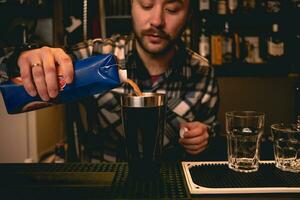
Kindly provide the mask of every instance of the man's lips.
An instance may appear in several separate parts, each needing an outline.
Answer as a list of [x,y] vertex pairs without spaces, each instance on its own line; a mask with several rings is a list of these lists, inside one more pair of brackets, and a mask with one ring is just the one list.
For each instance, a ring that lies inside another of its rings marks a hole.
[[165,38],[158,34],[146,34],[145,36],[149,38],[150,42],[156,43],[160,42]]

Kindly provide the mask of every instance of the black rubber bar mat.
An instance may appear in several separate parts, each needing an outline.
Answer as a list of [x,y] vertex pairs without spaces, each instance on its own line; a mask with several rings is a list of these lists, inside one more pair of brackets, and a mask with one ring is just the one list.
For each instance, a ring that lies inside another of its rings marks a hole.
[[65,197],[79,199],[152,199],[158,198],[163,199],[189,199],[190,196],[186,189],[181,169],[179,164],[163,164],[160,172],[161,176],[156,180],[146,181],[140,180],[138,181],[128,178],[128,168],[127,163],[99,163],[95,164],[87,163],[68,163],[64,164],[0,164],[0,191],[10,195],[10,198],[21,199],[31,197],[35,199],[43,198],[44,199],[60,198]]

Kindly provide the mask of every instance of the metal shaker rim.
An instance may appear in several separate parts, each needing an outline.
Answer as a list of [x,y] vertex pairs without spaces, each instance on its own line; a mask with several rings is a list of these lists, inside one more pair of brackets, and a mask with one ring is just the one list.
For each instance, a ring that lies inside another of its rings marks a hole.
[[141,94],[143,94],[143,96],[136,96],[134,93],[124,94],[121,95],[121,106],[126,107],[155,107],[162,106],[166,104],[166,95],[161,93],[156,93],[146,92]]

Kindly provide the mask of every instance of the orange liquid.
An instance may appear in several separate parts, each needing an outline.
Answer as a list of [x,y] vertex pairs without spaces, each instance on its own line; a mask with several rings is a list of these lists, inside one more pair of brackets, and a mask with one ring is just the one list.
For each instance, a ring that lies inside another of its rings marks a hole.
[[136,95],[139,96],[143,96],[143,95],[140,89],[136,83],[130,79],[128,79],[124,81],[129,84],[133,89]]

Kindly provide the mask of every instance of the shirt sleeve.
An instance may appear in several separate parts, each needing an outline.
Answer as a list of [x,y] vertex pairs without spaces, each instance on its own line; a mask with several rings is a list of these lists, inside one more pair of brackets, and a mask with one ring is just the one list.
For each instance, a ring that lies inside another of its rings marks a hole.
[[209,132],[211,137],[213,137],[217,135],[219,131],[220,127],[217,117],[219,109],[219,89],[217,80],[214,74],[214,71],[212,67],[210,67],[210,71],[208,79],[207,89],[203,97],[198,103],[200,106],[199,112],[195,113],[195,121],[199,121],[208,125],[209,127]]
[[205,71],[204,75],[200,72],[194,73],[186,88],[181,89],[185,91],[184,94],[178,102],[169,104],[169,109],[168,120],[169,126],[173,128],[173,131],[179,130],[179,124],[185,122],[199,121],[209,126],[209,130],[210,136],[215,136],[218,131],[219,124],[217,120],[217,115],[219,108],[219,95],[218,84],[212,67],[206,67],[207,70]]
[[9,78],[8,79],[7,66],[7,61],[9,57],[10,55],[11,57],[12,52],[11,52],[9,53],[8,53],[5,55],[1,57],[0,58],[0,84],[6,82]]
[[71,49],[72,54],[74,58],[79,59],[83,59],[94,55],[103,54],[113,54],[117,59],[118,64],[124,69],[125,67],[126,69],[126,56],[128,52],[132,45],[130,41],[132,41],[130,37],[125,35],[125,36],[118,34],[114,34],[116,35],[113,35],[109,38],[98,38],[84,42],[79,43],[73,46]]
[[38,40],[33,37],[25,44],[19,46],[11,47],[9,51],[7,51],[5,55],[1,57],[0,58],[0,83],[2,83],[6,81],[10,78],[20,76],[20,71],[17,63],[19,57],[22,52],[39,48],[43,46],[46,46],[47,44],[43,42]]
[[2,83],[8,80],[9,78],[19,76],[19,69],[17,65],[17,60],[20,53],[21,52],[17,49],[19,48],[11,48],[4,56],[0,58],[0,83]]

